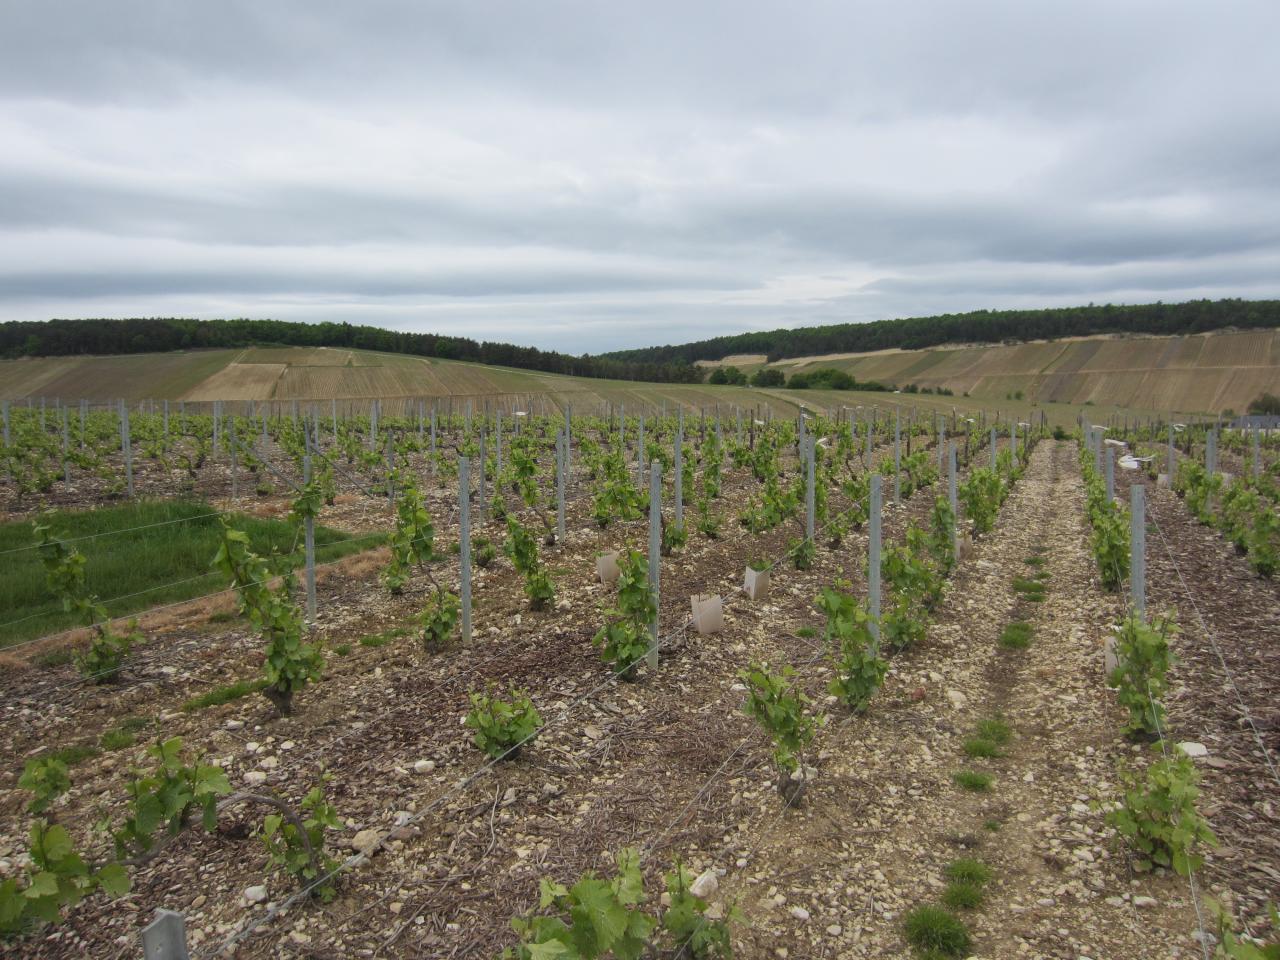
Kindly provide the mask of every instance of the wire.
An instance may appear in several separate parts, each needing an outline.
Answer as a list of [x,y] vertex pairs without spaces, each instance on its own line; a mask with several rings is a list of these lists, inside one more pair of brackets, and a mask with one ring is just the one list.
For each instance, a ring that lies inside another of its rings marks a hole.
[[[405,826],[415,823],[449,799],[465,790],[508,756],[537,737],[544,731],[566,719],[577,707],[648,657],[647,652],[612,672],[598,684],[579,696],[562,710],[559,715],[511,746],[498,757],[492,758],[401,824]],[[219,944],[208,947],[196,956],[209,957],[232,948],[261,926],[289,908],[293,903],[352,867],[364,862],[382,847],[384,840],[380,839],[371,851],[354,854],[265,912],[246,926]],[[671,633],[665,638],[660,638],[657,645],[660,649],[664,639],[670,639]]]

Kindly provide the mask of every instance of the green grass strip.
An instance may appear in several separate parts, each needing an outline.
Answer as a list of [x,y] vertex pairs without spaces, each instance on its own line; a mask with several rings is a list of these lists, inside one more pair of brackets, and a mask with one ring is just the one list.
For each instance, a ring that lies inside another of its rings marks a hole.
[[[42,516],[56,536],[64,538],[95,537],[72,544],[85,556],[86,589],[104,601],[113,617],[137,613],[152,607],[187,600],[225,589],[227,579],[209,568],[221,538],[220,521],[209,504],[198,501],[143,501],[84,511],[56,511]],[[63,611],[47,586],[45,571],[34,548],[5,555],[0,567],[0,647],[82,625],[75,615]],[[253,550],[264,556],[290,552],[295,546],[296,530],[287,522],[236,514],[231,522],[249,535]],[[344,531],[318,524],[315,531],[317,563],[325,563],[381,544],[386,535],[373,534],[354,540]],[[0,523],[0,552],[29,546],[34,542],[31,521]]]
[[215,689],[197,697],[190,699],[183,703],[182,710],[186,712],[192,712],[214,706],[218,706],[239,699],[263,689],[267,685],[265,680],[259,678],[251,681],[240,681]]

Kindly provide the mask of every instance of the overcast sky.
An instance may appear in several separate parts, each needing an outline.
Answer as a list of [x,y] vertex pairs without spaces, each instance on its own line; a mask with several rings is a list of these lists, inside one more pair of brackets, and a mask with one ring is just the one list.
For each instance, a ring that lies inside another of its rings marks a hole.
[[695,339],[745,330],[1001,307],[1280,295],[1280,1],[802,2],[430,2],[0,0],[0,320],[116,316],[240,316],[359,322],[517,342],[580,353]]

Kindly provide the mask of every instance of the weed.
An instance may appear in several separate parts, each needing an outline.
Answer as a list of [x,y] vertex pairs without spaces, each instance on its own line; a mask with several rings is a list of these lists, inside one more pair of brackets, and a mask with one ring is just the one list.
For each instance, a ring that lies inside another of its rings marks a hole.
[[361,646],[376,648],[384,646],[394,639],[407,635],[407,630],[404,628],[396,628],[376,634],[367,635],[359,639],[358,642]]
[[971,938],[963,923],[947,910],[933,906],[922,906],[914,909],[907,914],[904,925],[906,939],[921,952],[930,952],[939,957],[960,957],[968,954],[971,948]]
[[334,651],[338,656],[345,657],[349,655],[352,649],[349,644],[340,644],[333,647]]
[[957,785],[964,789],[976,792],[986,792],[990,790],[994,780],[993,776],[987,773],[965,769],[953,773],[952,778]]
[[996,758],[1002,755],[998,745],[992,741],[981,737],[976,737],[965,740],[963,747],[964,751],[969,757],[978,758]]
[[265,687],[266,681],[260,678],[253,680],[244,680],[220,687],[184,702],[181,709],[185,712],[192,712],[209,707],[222,705],[244,697],[252,693],[258,692]]
[[965,882],[953,882],[946,887],[941,898],[945,905],[954,909],[975,909],[983,903],[984,893],[982,886]]
[[1015,577],[1013,581],[1012,586],[1015,592],[1021,594],[1023,598],[1031,602],[1042,602],[1046,596],[1046,588],[1043,582],[1037,579],[1022,577]]
[[998,745],[1006,745],[1012,737],[1012,729],[1001,717],[992,717],[980,721],[975,730],[977,737],[988,740]]
[[1033,625],[1025,621],[1014,621],[1006,625],[999,638],[1000,645],[1007,649],[1026,649],[1030,644],[1035,631]]
[[73,744],[50,752],[44,756],[58,761],[67,767],[71,767],[100,754],[99,748],[90,744]]
[[948,864],[944,872],[947,879],[954,882],[966,883],[978,886],[984,885],[991,880],[991,870],[986,864],[979,860],[967,857],[957,859]]

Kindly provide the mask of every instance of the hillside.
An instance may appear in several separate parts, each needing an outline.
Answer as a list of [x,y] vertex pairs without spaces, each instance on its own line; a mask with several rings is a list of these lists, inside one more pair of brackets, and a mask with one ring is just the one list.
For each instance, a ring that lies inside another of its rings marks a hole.
[[949,389],[956,395],[997,401],[1020,396],[1028,402],[1103,405],[1189,413],[1241,412],[1264,391],[1275,392],[1280,384],[1280,329],[1168,337],[1098,337],[1004,345],[978,345],[799,357],[766,364],[764,355],[742,355],[703,365],[735,365],[749,373],[767,364],[787,374],[827,367],[842,369],[861,381],[878,381],[902,388],[912,383],[922,389]]
[[746,354],[764,354],[769,361],[835,353],[861,353],[884,350],[917,350],[946,345],[994,344],[1104,335],[1181,336],[1219,331],[1280,328],[1280,300],[1225,299],[1216,301],[1202,300],[1171,304],[1093,305],[1070,307],[973,312],[749,332],[682,344],[617,351],[600,355],[605,359],[631,363],[682,365]]
[[570,376],[463,362],[360,350],[298,347],[254,348],[226,350],[200,350],[114,356],[42,357],[0,361],[0,397],[11,399],[45,398],[49,400],[105,402],[117,400],[254,401],[347,401],[349,405],[379,397],[389,412],[419,399],[488,400],[510,409],[545,403],[556,406],[569,404],[582,413],[607,410],[612,403],[634,408],[682,405],[691,410],[717,405],[750,407],[763,402],[771,403],[776,414],[794,415],[798,400],[784,393],[770,396],[749,388],[671,383],[651,383]]

